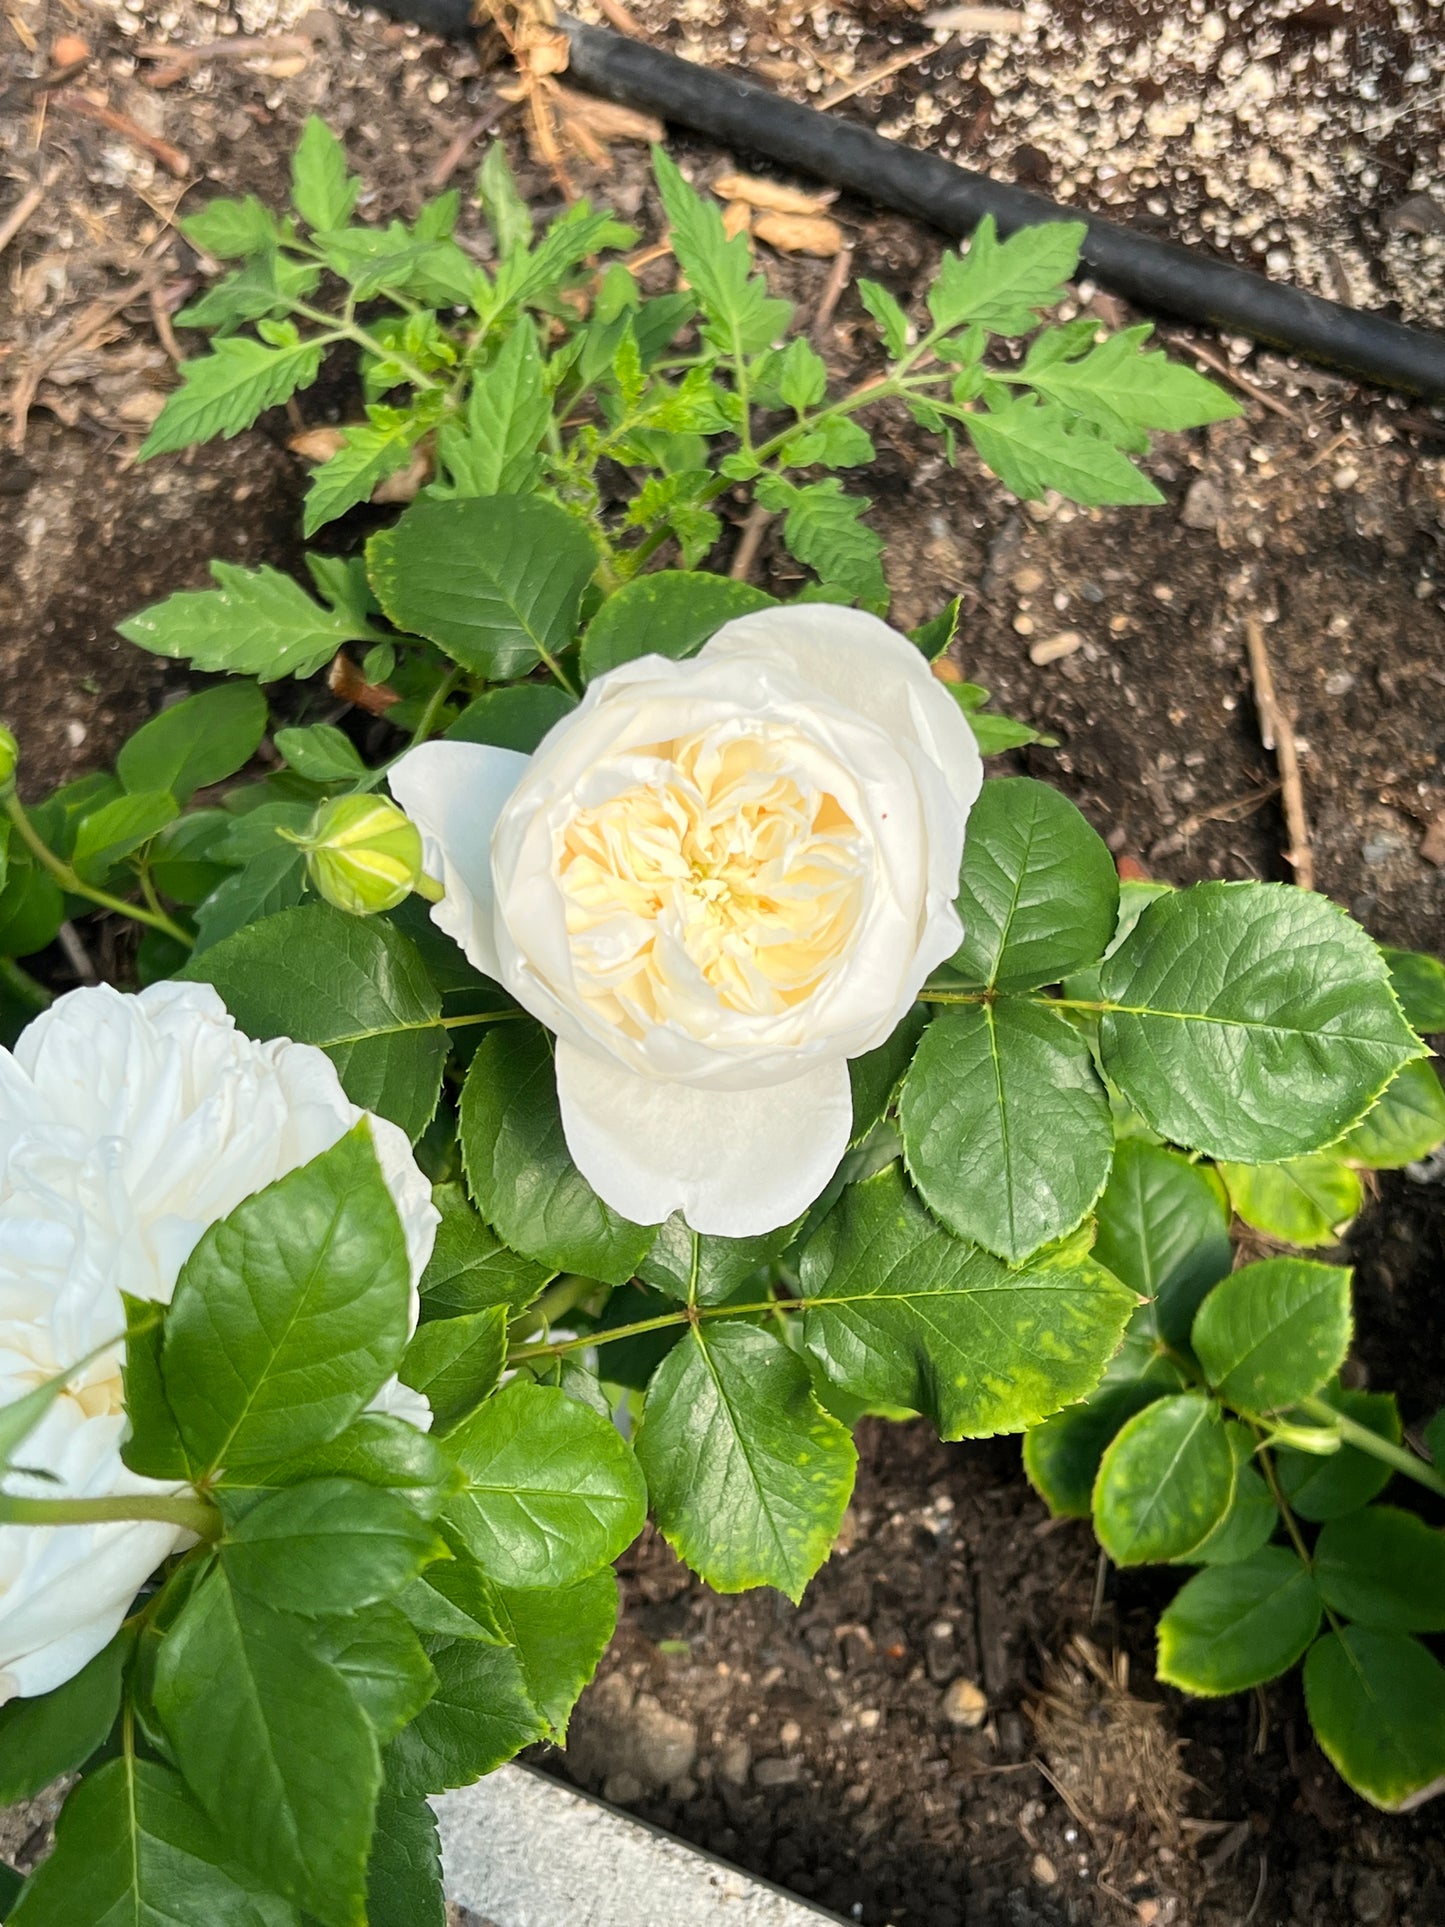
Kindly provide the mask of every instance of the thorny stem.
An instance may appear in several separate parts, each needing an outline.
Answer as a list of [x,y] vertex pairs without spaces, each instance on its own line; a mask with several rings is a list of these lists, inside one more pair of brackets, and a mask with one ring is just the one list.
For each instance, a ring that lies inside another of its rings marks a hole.
[[160,931],[188,949],[194,948],[194,938],[162,911],[149,909],[127,902],[83,881],[72,867],[51,851],[34,827],[18,797],[13,792],[5,801],[5,810],[22,840],[35,858],[56,880],[67,894],[80,896],[113,913],[121,915]]

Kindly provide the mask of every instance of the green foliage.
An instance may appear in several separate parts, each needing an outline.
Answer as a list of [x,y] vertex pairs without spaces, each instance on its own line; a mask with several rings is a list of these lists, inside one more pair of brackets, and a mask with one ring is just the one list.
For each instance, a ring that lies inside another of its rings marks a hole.
[[[966,936],[886,1040],[849,1064],[853,1122],[842,1164],[797,1222],[741,1240],[622,1219],[589,1187],[566,1150],[550,1039],[408,899],[364,920],[310,899],[301,849],[312,821],[372,811],[391,756],[433,738],[530,754],[600,676],[652,655],[680,664],[728,622],[775,604],[726,570],[738,511],[765,509],[807,598],[887,606],[883,544],[852,476],[899,411],[1030,498],[1054,490],[1090,506],[1161,499],[1139,465],[1150,438],[1237,413],[1222,392],[1123,333],[1045,322],[1077,268],[1082,223],[976,235],[914,303],[860,283],[880,352],[865,382],[842,390],[716,207],[659,154],[658,182],[684,289],[648,298],[618,254],[637,237],[583,202],[537,226],[494,146],[476,187],[496,248],[479,267],[454,192],[383,228],[361,224],[341,144],[313,118],[292,161],[291,212],[215,200],[182,222],[196,247],[233,265],[178,318],[206,335],[144,447],[147,458],[244,427],[314,379],[332,346],[356,355],[360,397],[305,497],[307,536],[349,514],[414,459],[429,481],[357,554],[306,556],[308,580],[227,564],[121,627],[151,653],[233,678],[161,711],[100,771],[0,818],[0,957],[31,956],[90,909],[145,925],[134,976],[211,983],[246,1034],[325,1050],[350,1101],[408,1134],[441,1218],[419,1292],[367,1123],[201,1231],[167,1307],[125,1300],[126,1327],[68,1374],[123,1346],[128,1467],[173,1489],[188,1532],[109,1647],[55,1693],[0,1708],[0,1800],[78,1770],[54,1851],[12,1905],[20,1925],[204,1918],[225,1927],[442,1927],[432,1792],[470,1782],[535,1741],[558,1740],[616,1625],[615,1561],[650,1516],[682,1557],[720,1591],[769,1584],[797,1601],[835,1544],[854,1480],[856,1416],[921,1414],[947,1440],[1022,1432],[1028,1474],[1056,1511],[1089,1516],[1114,1560],[1194,1566],[1160,1623],[1160,1676],[1207,1694],[1265,1682],[1303,1658],[1310,1720],[1350,1783],[1387,1808],[1416,1800],[1444,1770],[1445,1674],[1422,1639],[1444,1630],[1445,1540],[1416,1513],[1373,1501],[1445,1481],[1406,1441],[1394,1399],[1340,1386],[1351,1329],[1348,1273],[1289,1254],[1233,1271],[1229,1213],[1295,1246],[1326,1241],[1359,1208],[1360,1170],[1399,1167],[1445,1139],[1445,1098],[1414,1032],[1445,1029],[1445,968],[1374,944],[1325,900],[1271,884],[1121,885],[1100,836],[1053,788],[1016,776],[988,782],[971,815],[957,901]],[[27,1441],[69,1379],[57,1377],[0,1410],[0,1470],[25,1465]],[[986,754],[1043,740],[955,679],[948,688]],[[967,648],[957,600],[913,635],[929,663]],[[430,1403],[430,1432],[372,1407],[396,1378]]]
[[638,1451],[657,1525],[680,1556],[716,1590],[727,1594],[768,1583],[797,1601],[832,1547],[852,1490],[856,1453],[847,1429],[817,1403],[804,1362],[776,1337],[753,1326],[697,1323],[667,1356],[650,1386]]

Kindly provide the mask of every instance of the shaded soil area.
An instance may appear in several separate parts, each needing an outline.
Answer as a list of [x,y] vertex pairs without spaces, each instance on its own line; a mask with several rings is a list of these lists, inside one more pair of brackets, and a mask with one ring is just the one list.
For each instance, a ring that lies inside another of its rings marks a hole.
[[[1438,1809],[1389,1820],[1348,1797],[1312,1745],[1296,1683],[1218,1705],[1187,1702],[1152,1681],[1152,1626],[1171,1581],[1103,1573],[1086,1526],[1051,1523],[1021,1477],[1015,1443],[942,1447],[919,1429],[867,1425],[845,1543],[797,1610],[771,1592],[721,1600],[695,1584],[652,1536],[624,1562],[624,1624],[556,1769],[869,1927],[1181,1927],[1310,1927],[1333,1922],[1435,1927],[1445,1918],[1445,1843]],[[1428,411],[1234,344],[1199,338],[1245,384],[1246,416],[1197,436],[1165,438],[1147,464],[1167,502],[1144,512],[1017,504],[899,417],[872,423],[880,458],[864,474],[902,627],[962,595],[961,668],[1058,741],[1014,761],[1073,795],[1116,850],[1166,879],[1287,875],[1275,759],[1262,745],[1244,648],[1243,616],[1262,620],[1282,698],[1295,714],[1318,883],[1384,940],[1445,951],[1445,870],[1427,854],[1445,808],[1445,427]],[[294,566],[306,464],[286,446],[299,428],[354,418],[359,404],[344,367],[236,441],[138,467],[133,454],[175,373],[146,288],[85,334],[87,310],[151,276],[163,316],[198,285],[199,265],[170,222],[214,191],[279,197],[299,123],[315,108],[345,133],[375,216],[414,212],[454,139],[495,97],[488,56],[363,19],[264,0],[87,10],[52,0],[6,0],[24,30],[0,76],[0,131],[19,181],[46,178],[46,199],[0,258],[0,384],[9,396],[43,362],[27,430],[0,453],[0,712],[22,738],[29,793],[101,765],[180,674],[117,639],[112,623],[171,590],[202,585],[210,558]],[[1185,168],[1178,205],[1220,207],[1243,223],[1276,189],[1249,185],[1246,147],[1205,165],[1165,153],[1105,176],[1100,148],[1073,168],[1060,101],[1084,87],[1082,137],[1098,135],[1108,84],[1077,77],[1102,22],[1120,47],[1159,53],[1171,8],[1032,6],[1033,37],[949,71],[990,94],[930,121],[926,62],[849,112],[1148,220],[1151,170]],[[1445,1396],[1445,1189],[1391,1177],[1357,1229],[1360,1381],[1397,1389],[1415,1425]],[[1438,171],[1438,119],[1352,129],[1375,182],[1357,194],[1346,158],[1284,222],[1296,267],[1328,293],[1330,272],[1424,318],[1433,238],[1385,217]],[[656,3],[635,10],[668,43],[748,61],[781,87],[813,96],[918,41],[918,15],[886,0],[809,14]],[[1218,44],[1203,92],[1325,42],[1347,75],[1377,75],[1380,113],[1402,105],[1400,6],[1247,8]],[[939,244],[915,225],[839,200],[852,269],[912,298],[930,274]],[[80,31],[93,56],[79,83],[181,154],[176,174],[133,141],[36,93],[58,35]],[[156,90],[136,46],[238,31],[298,33],[302,52],[204,62],[177,86]],[[610,171],[577,178],[654,238],[661,222],[638,148],[618,145]],[[840,380],[870,372],[871,340],[852,286],[814,339]],[[758,249],[761,264],[810,326],[833,265]],[[795,564],[765,535],[753,579],[783,595],[796,586]],[[543,218],[559,204],[548,173],[512,143],[521,181]],[[1193,97],[1157,65],[1134,84],[1145,107]],[[700,184],[748,156],[673,145]],[[354,548],[377,515],[364,509],[327,532],[324,547]],[[1270,223],[1230,235],[1225,251],[1256,260]],[[731,525],[711,564],[727,568],[746,509],[724,502]],[[1209,94],[1255,144],[1286,141]],[[1104,294],[1078,291],[1111,326],[1130,318]],[[486,257],[475,210],[465,208],[459,238]],[[1427,80],[1439,50],[1418,33]]]

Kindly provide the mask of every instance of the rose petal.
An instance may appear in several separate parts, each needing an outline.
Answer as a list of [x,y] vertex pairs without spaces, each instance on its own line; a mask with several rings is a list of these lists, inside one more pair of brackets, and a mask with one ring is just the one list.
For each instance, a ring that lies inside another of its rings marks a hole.
[[928,662],[912,643],[876,616],[837,604],[794,604],[754,612],[724,624],[699,653],[702,661],[755,656],[772,667],[784,662],[801,678],[884,729],[895,741],[911,737],[940,770],[957,806],[965,813],[976,799],[984,776],[976,740],[955,698],[932,676]]
[[491,855],[492,831],[501,810],[527,768],[529,759],[522,754],[493,746],[459,742],[435,742],[422,745],[403,756],[388,773],[392,796],[421,831],[427,872],[443,884],[444,896],[431,910],[432,921],[459,945],[470,962],[480,971],[496,980],[500,971],[493,928],[494,898]]
[[822,1192],[847,1148],[853,1115],[846,1060],[830,1059],[788,1083],[749,1090],[708,1090],[636,1076],[612,1061],[563,1042],[558,1043],[556,1062],[562,1119],[569,1150],[582,1173],[608,1205],[638,1223],[658,1223],[680,1209],[695,1232],[732,1237],[756,1236],[792,1221]]

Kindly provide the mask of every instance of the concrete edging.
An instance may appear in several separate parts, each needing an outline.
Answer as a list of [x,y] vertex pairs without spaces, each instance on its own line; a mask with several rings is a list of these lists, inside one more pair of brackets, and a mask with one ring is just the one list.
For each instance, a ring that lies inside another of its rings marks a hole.
[[469,1788],[441,1795],[432,1801],[439,1823],[447,1895],[491,1927],[720,1927],[841,1927],[838,1916],[818,1909],[631,1816],[527,1768],[509,1764]]

